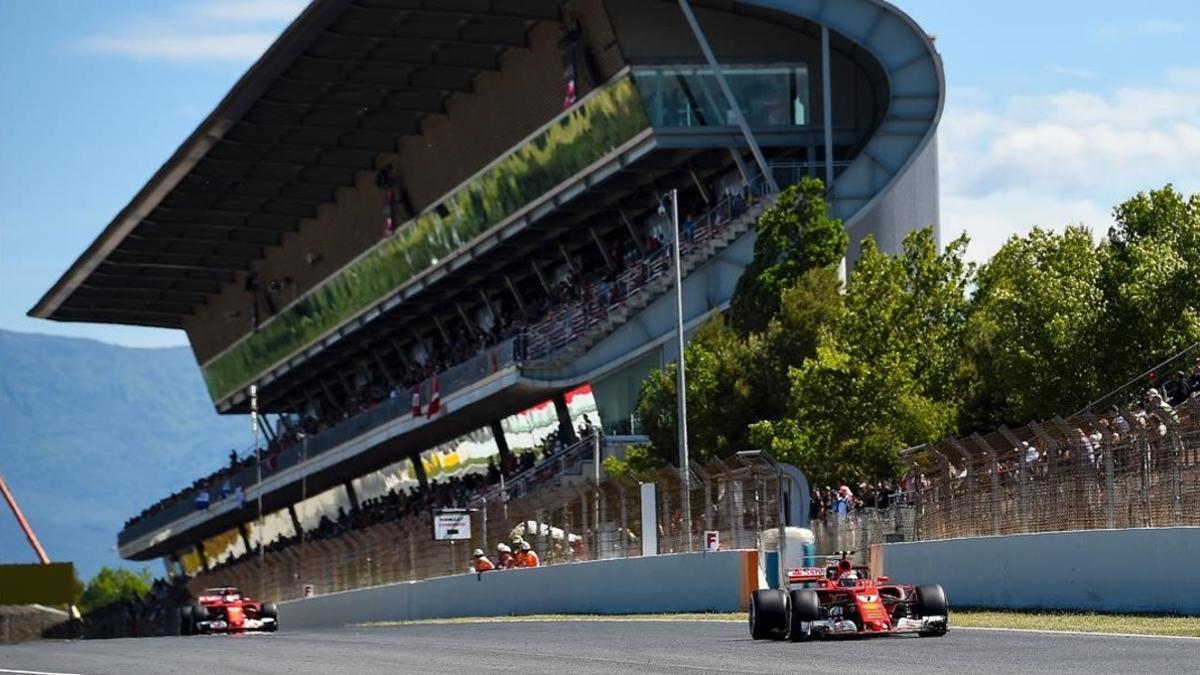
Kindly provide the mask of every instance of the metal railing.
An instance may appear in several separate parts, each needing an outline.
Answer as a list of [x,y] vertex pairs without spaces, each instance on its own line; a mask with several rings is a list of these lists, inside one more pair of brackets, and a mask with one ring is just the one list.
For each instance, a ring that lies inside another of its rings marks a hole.
[[[672,241],[667,241],[659,248],[630,265],[612,279],[595,280],[579,289],[581,300],[554,309],[527,330],[525,359],[532,360],[547,358],[607,319],[612,311],[622,308],[625,302],[661,278],[667,278],[670,268]],[[689,220],[680,220],[681,238],[680,260],[686,274],[693,267],[716,253],[709,245],[729,230],[731,225],[744,216],[757,217],[760,201],[771,194],[770,183],[760,174],[744,185],[743,191],[726,195],[704,214]],[[796,182],[809,171],[811,165],[802,163],[783,163],[770,165],[777,184],[787,186]]]
[[[691,495],[684,495],[678,473],[668,468],[630,480],[609,479],[597,484],[589,481],[542,488],[515,500],[479,500],[470,512],[472,539],[454,542],[433,540],[432,514],[425,512],[347,532],[331,539],[298,542],[267,553],[261,560],[254,555],[197,576],[188,583],[194,592],[208,586],[235,585],[253,595],[279,601],[302,597],[306,584],[322,594],[382,584],[468,573],[473,548],[484,549],[493,560],[496,545],[520,538],[531,543],[544,565],[638,556],[642,554],[641,482],[656,484],[657,550],[660,554],[700,549],[705,529],[719,531],[722,549],[755,548],[759,532],[778,526],[780,476],[761,459],[735,458],[705,466],[693,465]],[[684,508],[691,509],[693,532],[684,531]]]

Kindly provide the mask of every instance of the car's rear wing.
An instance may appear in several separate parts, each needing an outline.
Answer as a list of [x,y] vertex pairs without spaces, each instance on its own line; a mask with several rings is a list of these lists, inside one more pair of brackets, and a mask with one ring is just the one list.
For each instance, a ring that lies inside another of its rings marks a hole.
[[792,568],[788,570],[788,579],[789,583],[804,583],[821,581],[827,579],[827,572],[825,568],[817,567],[803,567],[801,568]]

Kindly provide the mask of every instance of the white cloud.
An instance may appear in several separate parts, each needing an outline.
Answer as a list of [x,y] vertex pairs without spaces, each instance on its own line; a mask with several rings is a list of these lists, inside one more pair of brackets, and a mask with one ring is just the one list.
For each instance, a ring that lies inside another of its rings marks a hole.
[[178,62],[205,61],[228,61],[247,62],[259,56],[278,35],[283,26],[300,13],[307,4],[306,0],[210,0],[179,10],[155,15],[129,18],[122,26],[87,37],[76,46],[88,52],[152,60],[162,60]]
[[1172,182],[1183,192],[1200,192],[1200,85],[1200,70],[1168,71],[1159,84],[1092,91],[1068,90],[1041,96],[1014,96],[991,106],[972,95],[966,102],[958,99],[952,89],[941,129],[942,175],[942,229],[947,239],[966,229],[973,239],[970,256],[979,261],[989,256],[1012,234],[1026,232],[1035,224],[1057,229],[1082,221],[1100,237],[1111,224],[1111,207],[1136,193]]
[[267,32],[223,32],[207,34],[186,33],[176,34],[144,34],[132,33],[117,37],[106,37],[100,36],[88,39],[81,45],[88,51],[146,59],[159,59],[175,61],[248,61],[262,54],[278,34]]
[[1136,21],[1124,22],[1119,24],[1109,23],[1094,26],[1091,32],[1094,38],[1106,40],[1177,35],[1182,35],[1190,32],[1190,27],[1187,23],[1161,18],[1149,18]]
[[251,22],[256,21],[291,21],[308,4],[308,0],[211,0],[195,7],[191,10],[196,16],[221,21]]

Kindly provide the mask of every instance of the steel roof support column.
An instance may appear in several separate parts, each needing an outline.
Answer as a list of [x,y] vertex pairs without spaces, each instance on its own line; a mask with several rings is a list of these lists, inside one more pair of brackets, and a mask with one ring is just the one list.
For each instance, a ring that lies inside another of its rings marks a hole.
[[825,186],[827,192],[832,190],[833,178],[833,143],[831,61],[830,56],[830,39],[828,27],[822,23],[821,30],[821,68],[823,120],[824,136],[825,171]]
[[504,277],[507,286],[515,300],[520,312],[524,318],[528,318],[529,314],[528,309],[522,297],[519,293],[511,277],[507,273]]
[[680,7],[697,40],[699,45],[721,88],[723,94],[734,115],[743,135],[751,149],[772,193],[778,192],[778,187],[770,171],[764,155],[750,127],[737,102],[721,68],[690,5],[689,0],[679,0]]

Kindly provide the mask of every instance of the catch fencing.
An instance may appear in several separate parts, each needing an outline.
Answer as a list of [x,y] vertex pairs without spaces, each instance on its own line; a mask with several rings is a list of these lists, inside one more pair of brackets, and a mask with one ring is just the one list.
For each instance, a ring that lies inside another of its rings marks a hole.
[[619,480],[611,478],[597,483],[587,476],[542,486],[517,498],[496,497],[479,500],[470,506],[471,537],[456,541],[435,541],[433,515],[428,512],[347,532],[334,538],[299,543],[245,558],[212,571],[203,572],[188,583],[194,594],[206,587],[234,585],[253,596],[279,601],[398,582],[412,581],[469,572],[474,548],[483,549],[494,562],[497,544],[529,541],[544,565],[639,556],[643,548],[641,484],[655,483],[656,552],[665,554],[703,549],[706,531],[717,531],[721,549],[756,548],[760,531],[778,526],[780,477],[775,468],[758,457],[737,457],[711,464],[692,466],[690,499],[686,497],[680,474],[671,468]]
[[1135,408],[1117,408],[1101,416],[1091,413],[996,432],[919,447],[905,456],[913,475],[911,500],[915,511],[913,539],[927,539],[1075,530],[1200,525],[1200,399],[1193,398],[1173,408],[1162,403]]

